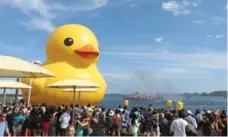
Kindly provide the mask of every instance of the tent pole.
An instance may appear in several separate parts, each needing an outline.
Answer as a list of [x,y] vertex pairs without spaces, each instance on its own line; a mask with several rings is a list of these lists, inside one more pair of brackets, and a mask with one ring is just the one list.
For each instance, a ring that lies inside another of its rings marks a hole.
[[[18,97],[19,89],[16,89],[15,94],[15,103],[16,105],[18,101]],[[15,80],[18,82],[21,80],[18,78]]]
[[[32,88],[29,89],[28,101],[27,104],[28,108],[30,105],[31,93]],[[30,88],[32,86],[32,77],[30,80]]]
[[78,102],[79,106],[81,106],[80,101],[81,92],[79,90],[79,98]]
[[73,98],[73,107],[72,120],[72,124],[75,125],[75,110],[74,110],[76,102],[75,97],[76,87],[74,85]]
[[5,105],[5,98],[6,92],[6,88],[4,88],[3,92],[2,105]]

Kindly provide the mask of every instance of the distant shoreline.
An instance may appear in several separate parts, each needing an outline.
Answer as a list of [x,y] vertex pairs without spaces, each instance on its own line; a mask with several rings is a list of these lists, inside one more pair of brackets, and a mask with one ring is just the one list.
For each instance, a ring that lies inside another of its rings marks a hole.
[[[204,92],[200,93],[194,92],[196,93],[162,93],[159,95],[175,95],[190,96],[224,96],[222,97],[227,96],[227,91],[223,90],[224,91],[215,91],[207,93]],[[129,94],[115,93],[107,93],[104,95],[115,96],[121,96],[130,95],[133,93]],[[6,94],[6,96],[15,96],[15,94],[11,94],[13,93],[9,94]],[[17,95],[22,97],[22,94]],[[0,93],[0,97],[2,96]]]
[[[215,91],[207,93],[206,92],[198,93],[197,92],[193,93],[172,93],[174,94],[168,93],[161,93],[161,95],[174,95],[189,96],[213,96],[222,97],[226,97],[227,95],[227,91],[225,90],[221,91]],[[131,95],[129,94],[114,93],[113,93],[108,93],[105,95],[114,96],[120,96]]]

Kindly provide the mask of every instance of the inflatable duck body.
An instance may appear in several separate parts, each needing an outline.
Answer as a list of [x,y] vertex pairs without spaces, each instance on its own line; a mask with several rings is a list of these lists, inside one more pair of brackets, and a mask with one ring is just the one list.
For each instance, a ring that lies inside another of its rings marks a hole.
[[[55,74],[55,77],[33,79],[32,81],[31,104],[39,104],[44,103],[50,105],[59,105],[64,104],[68,105],[73,104],[73,92],[67,92],[62,88],[46,88],[46,86],[55,82],[70,79],[81,79],[88,80],[97,84],[101,87],[95,92],[81,92],[80,97],[80,105],[85,105],[89,104],[94,105],[98,104],[103,98],[107,87],[107,85],[103,77],[99,71],[97,67],[97,62],[99,58],[100,53],[97,39],[93,32],[86,27],[78,24],[70,24],[61,26],[55,30],[51,33],[47,40],[46,47],[47,60],[42,66],[54,74]],[[28,90],[23,90],[23,96],[26,101],[28,98]],[[27,84],[29,84],[30,79],[23,79],[22,81]],[[76,104],[79,98],[78,92],[76,92]]]

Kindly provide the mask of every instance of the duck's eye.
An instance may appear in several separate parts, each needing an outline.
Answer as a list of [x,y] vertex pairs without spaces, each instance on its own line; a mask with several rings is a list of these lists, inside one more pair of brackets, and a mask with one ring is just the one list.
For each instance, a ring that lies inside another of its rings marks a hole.
[[64,44],[67,46],[69,46],[73,45],[74,42],[72,38],[67,38],[64,40]]

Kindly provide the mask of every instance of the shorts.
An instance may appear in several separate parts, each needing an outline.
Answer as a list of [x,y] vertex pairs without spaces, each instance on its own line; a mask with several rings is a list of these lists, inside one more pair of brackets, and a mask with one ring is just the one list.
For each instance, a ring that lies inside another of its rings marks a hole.
[[48,132],[49,126],[50,128],[50,123],[48,122],[42,122],[42,128],[44,132]]
[[60,136],[66,136],[67,129],[66,128],[64,129],[65,128],[60,128]]
[[22,131],[22,125],[18,125],[20,126],[15,126],[17,127],[13,126],[13,133],[20,136]]
[[118,123],[113,123],[112,126],[113,129],[120,129],[120,124]]

